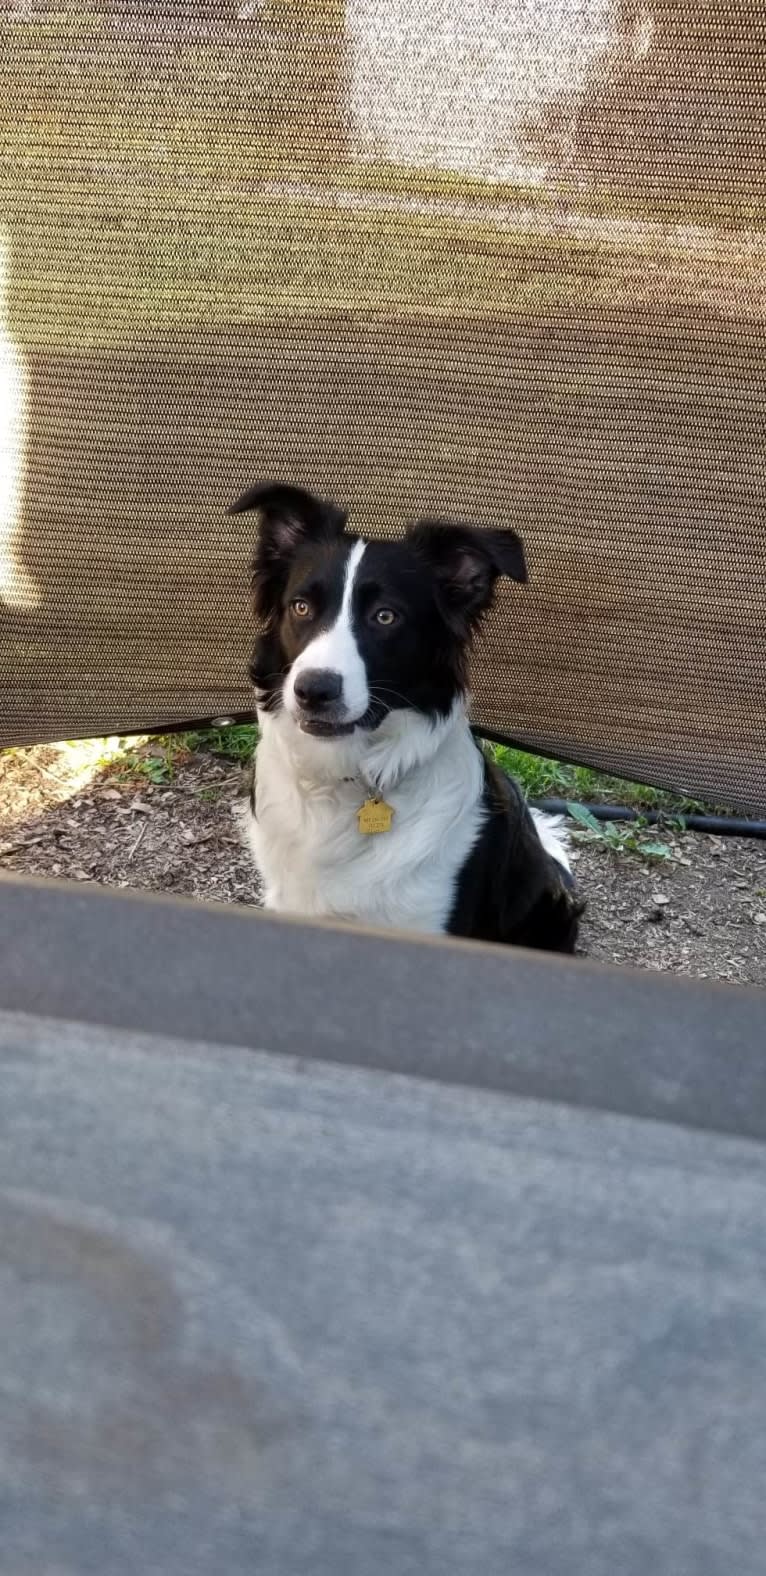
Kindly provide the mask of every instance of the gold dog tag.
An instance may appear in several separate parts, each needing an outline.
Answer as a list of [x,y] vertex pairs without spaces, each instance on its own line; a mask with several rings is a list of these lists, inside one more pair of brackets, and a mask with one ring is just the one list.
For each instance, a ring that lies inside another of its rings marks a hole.
[[390,832],[394,813],[393,808],[383,800],[368,798],[357,812],[359,832],[364,835],[371,835]]

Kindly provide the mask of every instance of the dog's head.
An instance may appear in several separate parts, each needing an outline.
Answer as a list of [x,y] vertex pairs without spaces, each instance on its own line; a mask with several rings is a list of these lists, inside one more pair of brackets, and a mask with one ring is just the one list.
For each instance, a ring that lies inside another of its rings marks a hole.
[[406,707],[434,717],[446,716],[466,686],[468,653],[473,636],[491,605],[498,576],[527,580],[522,543],[512,530],[494,530],[427,520],[412,525],[398,541],[367,541],[345,531],[346,514],[336,506],[295,487],[266,482],[249,489],[229,511],[260,510],[261,524],[252,567],[253,606],[262,626],[249,667],[260,710],[286,709],[304,732],[331,739],[361,728],[374,729],[389,712]]

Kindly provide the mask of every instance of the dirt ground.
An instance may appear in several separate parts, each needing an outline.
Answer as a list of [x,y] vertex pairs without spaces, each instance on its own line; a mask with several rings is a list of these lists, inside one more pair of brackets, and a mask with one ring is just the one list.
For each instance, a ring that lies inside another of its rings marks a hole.
[[[240,766],[207,752],[173,756],[171,772],[156,746],[105,763],[96,744],[39,746],[0,755],[0,870],[174,893],[226,902],[257,903],[257,884],[236,823],[234,805],[243,780]],[[766,842],[666,834],[673,849],[673,861],[649,862],[632,854],[615,855],[598,845],[577,846],[577,876],[589,903],[582,933],[582,951],[590,957],[711,979],[766,985]]]

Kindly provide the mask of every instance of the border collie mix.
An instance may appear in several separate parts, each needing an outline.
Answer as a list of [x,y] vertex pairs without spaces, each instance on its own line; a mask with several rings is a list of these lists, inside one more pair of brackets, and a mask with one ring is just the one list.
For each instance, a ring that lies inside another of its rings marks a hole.
[[471,642],[492,602],[498,576],[527,580],[522,541],[512,532],[422,520],[396,541],[368,541],[345,531],[346,515],[334,505],[292,486],[264,482],[248,490],[229,511],[260,510],[261,523],[252,570],[253,603],[261,626],[250,664],[261,734],[253,772],[246,830],[270,910],[572,952],[582,907],[573,888],[564,835],[556,821],[527,809],[519,788],[485,757],[473,738],[467,718],[467,669]]

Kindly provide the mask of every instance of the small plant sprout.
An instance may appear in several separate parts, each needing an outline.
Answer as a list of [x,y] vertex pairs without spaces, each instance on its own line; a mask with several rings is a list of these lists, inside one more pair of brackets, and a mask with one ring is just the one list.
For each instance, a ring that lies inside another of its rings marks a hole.
[[589,809],[579,803],[567,802],[569,816],[578,824],[572,836],[579,842],[598,844],[615,855],[631,854],[649,860],[664,861],[673,859],[673,851],[670,845],[647,834],[646,823],[641,819],[620,823],[598,820]]

